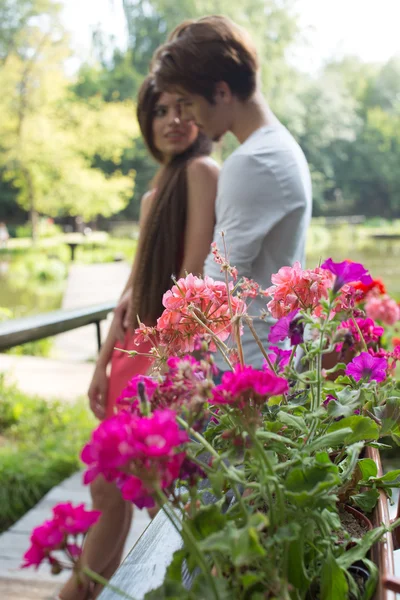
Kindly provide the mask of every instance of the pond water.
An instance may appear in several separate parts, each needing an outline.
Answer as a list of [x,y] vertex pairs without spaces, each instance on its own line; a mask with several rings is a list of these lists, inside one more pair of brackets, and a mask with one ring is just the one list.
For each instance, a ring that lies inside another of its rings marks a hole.
[[16,277],[11,273],[10,262],[0,261],[0,308],[5,308],[11,310],[15,318],[57,310],[61,307],[64,286],[59,283],[42,283],[30,280],[29,277],[20,278]]

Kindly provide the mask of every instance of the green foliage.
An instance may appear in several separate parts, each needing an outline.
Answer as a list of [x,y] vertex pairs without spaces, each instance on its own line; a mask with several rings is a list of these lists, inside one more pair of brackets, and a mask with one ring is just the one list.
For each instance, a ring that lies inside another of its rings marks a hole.
[[88,412],[84,399],[75,404],[67,404],[55,401],[46,401],[36,397],[27,396],[13,386],[6,385],[0,376],[0,531],[6,529],[35,504],[45,493],[79,468],[79,452],[94,425],[94,421]]

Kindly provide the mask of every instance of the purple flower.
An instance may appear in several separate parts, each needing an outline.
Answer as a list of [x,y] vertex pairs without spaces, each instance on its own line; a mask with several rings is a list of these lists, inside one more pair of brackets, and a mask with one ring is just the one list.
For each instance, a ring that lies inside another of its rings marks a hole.
[[373,280],[368,271],[362,264],[353,262],[345,261],[336,264],[330,257],[321,266],[321,268],[328,270],[337,276],[334,284],[333,291],[337,292],[344,284],[359,281],[366,285],[371,284]]
[[[268,355],[270,359],[272,364],[276,367],[278,373],[281,373],[289,363],[292,351],[290,350],[284,350],[276,346],[270,346]],[[263,366],[264,369],[268,369],[270,367],[266,361]]]
[[268,337],[268,341],[274,343],[281,341],[288,337],[289,337],[292,345],[303,343],[304,325],[296,316],[300,309],[295,309],[280,319],[276,324],[272,326]]
[[364,379],[368,381],[374,380],[378,382],[384,381],[387,376],[387,372],[388,364],[386,358],[378,358],[371,356],[368,352],[363,352],[357,356],[347,365],[345,374],[351,376],[357,381]]

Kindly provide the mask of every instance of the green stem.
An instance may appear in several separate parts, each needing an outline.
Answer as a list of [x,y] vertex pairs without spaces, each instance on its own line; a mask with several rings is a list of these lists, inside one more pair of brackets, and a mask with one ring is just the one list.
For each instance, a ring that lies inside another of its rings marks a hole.
[[201,434],[192,429],[182,418],[177,416],[177,420],[179,424],[183,426],[188,432],[193,437],[202,444],[205,449],[221,464],[223,469],[229,480],[233,491],[241,508],[246,524],[248,520],[248,513],[247,511],[241,495],[237,487],[236,483],[243,484],[243,483],[239,478],[235,480],[232,476],[232,474],[218,453]]
[[214,342],[221,353],[224,359],[233,372],[234,368],[229,358],[227,353],[229,349],[201,319],[197,316],[193,310],[189,307],[190,312],[192,316],[211,336]]
[[[276,478],[274,470],[263,447],[253,432],[249,431],[250,437],[262,464],[267,473],[272,480],[274,484],[276,497],[278,505],[278,509],[277,514],[281,523],[285,517],[285,506],[282,491]],[[269,488],[268,480],[266,489],[269,503],[270,503],[270,514],[271,526],[274,526],[275,518],[273,507],[273,500],[271,492]]]
[[82,572],[95,582],[109,589],[113,592],[126,599],[131,600],[136,600],[131,596],[125,592],[112,584],[109,583],[109,581],[92,570],[86,566],[82,568]]
[[270,369],[276,374],[276,370],[269,357],[256,331],[253,325],[252,320],[250,317],[245,317],[245,320],[258,346],[262,354],[266,360]]
[[368,352],[368,348],[362,333],[360,329],[356,320],[352,314],[352,317],[351,317],[356,329],[358,334],[360,338],[361,343],[364,351],[367,352]]
[[215,600],[219,600],[219,594],[216,586],[214,577],[211,574],[209,566],[203,553],[199,547],[196,539],[184,519],[180,523],[182,527],[181,531],[175,521],[174,517],[171,513],[171,508],[168,499],[163,492],[160,490],[155,493],[157,500],[172,524],[182,537],[188,551],[193,555],[204,575],[208,581],[211,590],[212,590]]

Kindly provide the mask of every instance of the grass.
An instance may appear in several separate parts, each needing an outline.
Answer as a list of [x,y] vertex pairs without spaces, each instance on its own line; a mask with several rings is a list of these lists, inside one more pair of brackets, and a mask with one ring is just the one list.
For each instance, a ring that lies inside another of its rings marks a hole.
[[79,455],[82,447],[87,440],[95,424],[94,418],[90,414],[84,399],[74,404],[67,404],[56,401],[49,402],[37,397],[25,395],[14,386],[6,385],[0,373],[0,532],[6,530],[27,511],[36,504],[45,493],[77,470],[80,466]]

